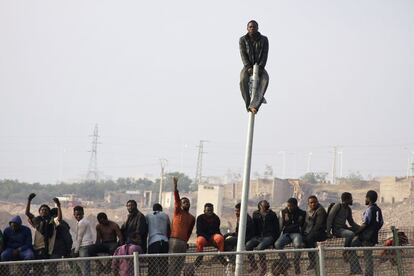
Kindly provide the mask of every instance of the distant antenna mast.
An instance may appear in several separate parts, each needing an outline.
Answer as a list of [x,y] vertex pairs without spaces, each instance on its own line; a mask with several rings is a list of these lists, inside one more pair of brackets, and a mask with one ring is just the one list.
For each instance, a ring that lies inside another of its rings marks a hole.
[[163,189],[164,180],[165,168],[167,164],[167,159],[160,159],[161,172],[160,179],[160,184],[159,199],[159,203],[162,204],[163,204],[162,198],[162,194],[164,187]]
[[333,156],[332,173],[332,182],[330,183],[335,184],[336,184],[336,180],[337,164],[337,146],[334,146],[333,151]]
[[91,154],[89,163],[88,170],[86,177],[87,180],[91,180],[97,182],[99,179],[98,167],[97,162],[97,154],[98,136],[99,138],[98,131],[98,124],[96,124],[94,128],[94,130],[93,135],[89,136],[92,137],[92,141],[91,150],[90,149]]
[[205,154],[205,152],[203,150],[204,143],[208,141],[205,140],[200,140],[200,142],[198,148],[199,149],[198,152],[197,164],[195,180],[195,184],[196,186],[200,184],[202,181],[202,164],[203,154]]

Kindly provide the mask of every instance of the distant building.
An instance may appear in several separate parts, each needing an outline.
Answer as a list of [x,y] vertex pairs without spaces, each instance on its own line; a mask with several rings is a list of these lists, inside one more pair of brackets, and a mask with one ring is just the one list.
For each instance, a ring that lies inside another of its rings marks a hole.
[[203,213],[204,211],[204,204],[207,203],[212,203],[214,206],[214,211],[220,218],[222,214],[222,210],[223,206],[222,207],[223,199],[223,190],[224,190],[223,186],[219,185],[215,185],[200,184],[198,187],[197,210],[196,215],[197,213],[197,216]]
[[154,202],[154,198],[152,195],[152,191],[147,191],[133,190],[135,191],[117,192],[113,191],[109,192],[105,192],[104,199],[104,201],[112,205],[113,206],[120,206],[125,205],[128,200],[135,200],[137,203],[139,208],[151,208],[153,203],[156,203]]
[[[303,183],[300,179],[285,179],[275,178],[271,179],[267,178],[259,178],[250,180],[249,200],[253,201],[257,201],[265,199],[269,201],[271,207],[278,207],[285,203],[288,198],[293,197],[297,198],[300,204],[304,202],[305,197],[309,196],[312,192],[311,185]],[[240,201],[242,190],[242,182],[238,181],[230,184],[224,185],[224,191],[223,193],[225,201],[230,200],[235,203]]]
[[380,192],[379,199],[380,203],[394,203],[401,202],[408,199],[412,199],[414,196],[414,177],[406,177],[402,178],[394,177],[383,177],[379,179],[380,185]]

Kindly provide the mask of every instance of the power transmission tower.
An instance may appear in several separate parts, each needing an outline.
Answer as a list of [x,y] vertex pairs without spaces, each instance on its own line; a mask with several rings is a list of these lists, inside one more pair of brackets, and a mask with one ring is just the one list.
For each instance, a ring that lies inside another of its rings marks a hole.
[[164,180],[164,176],[165,168],[167,164],[167,159],[160,159],[161,173],[160,180],[160,184],[159,199],[159,203],[162,204],[163,204],[162,200],[162,196]]
[[91,154],[89,163],[88,170],[86,177],[87,180],[92,180],[96,182],[99,180],[99,175],[97,161],[97,154],[98,136],[99,138],[98,131],[98,124],[96,124],[94,128],[94,133],[93,131],[93,135],[89,136],[92,137],[92,141],[91,150],[90,149]]
[[194,183],[196,186],[200,184],[202,181],[202,164],[203,154],[205,154],[204,150],[203,149],[204,143],[209,141],[204,140],[200,140],[200,142],[198,148],[199,149],[198,152],[197,165],[195,179],[195,183]]

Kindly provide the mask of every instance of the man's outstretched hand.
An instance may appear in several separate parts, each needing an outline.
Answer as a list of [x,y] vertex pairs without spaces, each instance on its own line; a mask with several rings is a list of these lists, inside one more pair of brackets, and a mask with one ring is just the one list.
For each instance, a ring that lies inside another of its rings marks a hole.
[[175,192],[177,189],[178,182],[178,178],[179,177],[175,176],[173,178],[173,186]]
[[58,198],[56,197],[54,198],[53,199],[54,203],[58,206],[60,206],[60,202]]
[[28,200],[30,201],[37,195],[34,193],[32,193],[28,196]]

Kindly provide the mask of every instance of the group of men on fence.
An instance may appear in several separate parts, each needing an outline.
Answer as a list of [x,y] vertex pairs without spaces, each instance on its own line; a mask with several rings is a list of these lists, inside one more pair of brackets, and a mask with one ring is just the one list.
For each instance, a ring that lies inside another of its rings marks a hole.
[[[235,232],[222,235],[220,228],[220,219],[214,212],[214,206],[210,203],[205,204],[204,213],[195,218],[190,212],[190,202],[188,198],[180,197],[177,185],[179,179],[173,178],[174,206],[172,223],[160,204],[154,204],[153,211],[145,216],[137,209],[137,204],[133,199],[127,202],[128,217],[121,227],[109,219],[105,213],[97,214],[96,240],[93,240],[93,226],[84,216],[83,206],[74,206],[73,213],[76,223],[73,241],[68,224],[63,220],[59,199],[53,199],[57,207],[52,209],[47,205],[40,205],[38,216],[33,215],[29,209],[35,194],[29,194],[26,210],[28,221],[35,231],[33,242],[30,229],[22,224],[22,219],[18,216],[11,218],[9,225],[0,236],[1,261],[59,258],[96,256],[101,254],[118,255],[130,255],[134,252],[151,254],[176,253],[186,253],[189,239],[196,225],[196,252],[203,252],[205,246],[214,246],[221,252],[236,250],[240,213],[240,203],[235,206],[235,213],[237,220]],[[265,200],[260,201],[252,216],[247,215],[246,236],[246,250],[284,249],[290,243],[295,248],[315,248],[317,243],[332,237],[341,237],[345,239],[344,247],[372,246],[378,243],[378,233],[383,224],[382,211],[376,204],[378,194],[374,191],[367,191],[365,203],[368,207],[363,214],[363,223],[359,225],[353,221],[351,206],[353,202],[352,195],[346,192],[341,195],[341,202],[329,205],[327,212],[318,201],[317,197],[313,195],[308,198],[308,211],[300,209],[296,198],[289,198],[284,209],[278,214],[271,209],[269,203]],[[163,257],[149,258],[148,267],[149,275],[160,275],[167,272],[173,275],[180,275],[184,265],[185,256],[167,258]],[[258,265],[254,254],[248,255],[249,273],[258,270],[261,275],[265,275],[268,268],[265,254],[258,254]],[[130,263],[115,258],[108,269],[98,262],[98,269],[118,271],[122,275],[130,275],[133,270]],[[362,272],[355,251],[344,251],[343,257],[350,265],[351,274],[358,274]],[[279,259],[273,265],[273,270],[282,273],[288,270],[291,265],[285,253],[279,253]],[[373,269],[372,258],[368,251],[365,257],[365,275],[372,275]],[[293,260],[295,273],[300,275],[300,252],[295,252]],[[317,264],[315,252],[308,252],[309,262],[308,270],[315,269]],[[79,268],[83,275],[90,275],[90,262],[79,262]],[[235,260],[230,256],[221,255],[218,259],[223,265],[231,264]],[[192,265],[193,272],[201,265],[203,259],[200,254]],[[51,266],[52,271],[58,268]]]

